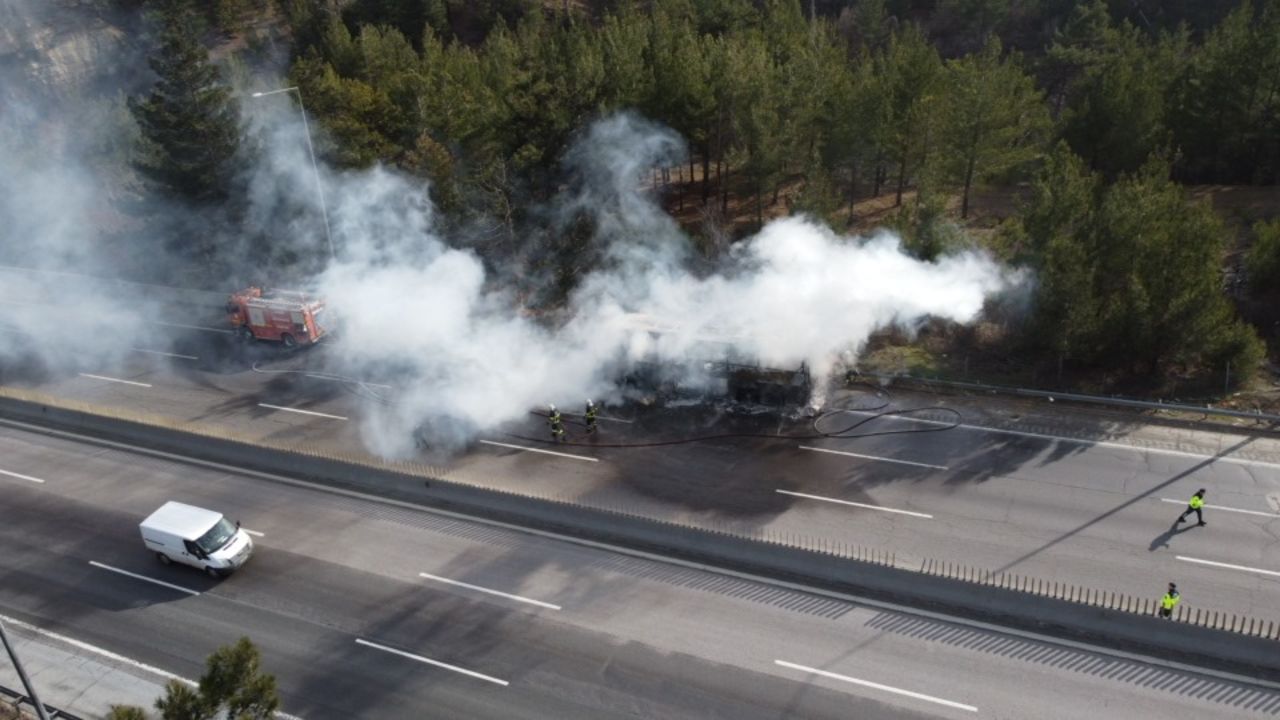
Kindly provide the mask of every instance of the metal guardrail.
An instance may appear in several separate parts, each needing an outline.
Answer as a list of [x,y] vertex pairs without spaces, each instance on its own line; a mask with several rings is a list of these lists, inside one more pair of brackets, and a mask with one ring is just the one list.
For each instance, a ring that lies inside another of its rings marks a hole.
[[[21,714],[25,705],[31,708],[34,713],[34,703],[24,694],[6,687],[0,685],[0,696],[8,698]],[[59,719],[64,720],[86,720],[81,717],[45,704],[45,708],[51,720]]]
[[897,375],[878,373],[855,373],[849,377],[873,378],[882,381],[904,380],[931,385],[1027,397],[1033,397],[1107,406],[1132,408],[1159,411],[1184,412],[1252,420],[1280,426],[1280,415],[1195,405],[1082,394],[1041,390],[921,377],[909,375]]

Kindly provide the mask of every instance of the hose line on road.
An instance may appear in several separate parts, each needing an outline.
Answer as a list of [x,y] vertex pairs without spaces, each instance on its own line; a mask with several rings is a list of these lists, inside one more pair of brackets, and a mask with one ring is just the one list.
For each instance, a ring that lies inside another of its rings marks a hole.
[[[881,436],[948,431],[959,427],[963,420],[961,413],[953,408],[938,406],[926,406],[896,410],[881,410],[889,404],[887,400],[884,404],[871,408],[838,408],[818,414],[810,421],[814,432],[789,434],[736,432],[700,435],[644,442],[610,443],[582,441],[593,436],[588,433],[567,441],[530,437],[506,432],[507,437],[548,445],[600,448],[645,448],[669,446],[728,439],[812,440],[821,439],[854,439]],[[892,430],[876,430],[868,432],[853,433],[867,424],[886,417],[906,417],[923,412],[940,412],[952,415],[951,421],[935,421],[938,425]],[[870,413],[869,416],[837,430],[823,430],[823,423],[834,416],[849,413]],[[574,420],[572,424],[585,426],[585,423]],[[532,412],[541,417],[547,417],[546,413]]]

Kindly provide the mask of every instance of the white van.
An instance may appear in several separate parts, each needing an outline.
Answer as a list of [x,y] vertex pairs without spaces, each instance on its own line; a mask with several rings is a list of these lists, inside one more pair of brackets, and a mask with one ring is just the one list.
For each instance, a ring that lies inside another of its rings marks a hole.
[[141,535],[147,548],[154,552],[162,563],[178,562],[198,568],[215,577],[225,577],[245,563],[253,551],[253,544],[247,533],[240,529],[239,523],[232,524],[221,513],[171,501],[154,512],[140,524]]

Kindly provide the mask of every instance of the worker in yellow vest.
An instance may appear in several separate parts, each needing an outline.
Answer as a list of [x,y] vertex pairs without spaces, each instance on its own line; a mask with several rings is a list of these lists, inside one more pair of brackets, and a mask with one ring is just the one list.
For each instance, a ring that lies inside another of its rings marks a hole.
[[1185,521],[1187,516],[1193,511],[1197,514],[1198,526],[1205,526],[1206,524],[1203,519],[1202,510],[1204,506],[1204,501],[1205,489],[1201,489],[1190,498],[1188,507],[1181,515],[1178,520],[1179,524]]
[[1164,618],[1171,618],[1174,609],[1180,601],[1180,594],[1176,588],[1176,584],[1171,582],[1169,585],[1168,590],[1161,599],[1160,616]]

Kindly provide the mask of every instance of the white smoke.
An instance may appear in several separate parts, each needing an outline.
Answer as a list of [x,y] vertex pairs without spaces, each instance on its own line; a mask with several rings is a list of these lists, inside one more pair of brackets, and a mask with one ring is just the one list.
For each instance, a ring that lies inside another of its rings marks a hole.
[[[806,363],[822,382],[840,360],[848,361],[874,331],[892,324],[910,326],[930,316],[968,323],[979,314],[987,296],[1011,284],[1012,276],[982,253],[964,252],[928,264],[904,254],[895,236],[882,232],[870,238],[843,237],[805,217],[778,220],[739,244],[717,271],[699,274],[689,269],[690,241],[644,191],[646,172],[655,164],[678,160],[683,145],[668,131],[626,114],[596,123],[566,156],[581,188],[559,204],[563,213],[591,213],[604,262],[581,280],[559,322],[535,321],[506,289],[493,285],[478,256],[452,247],[437,235],[425,189],[382,169],[332,179],[333,217],[340,258],[319,277],[319,288],[342,321],[342,336],[331,346],[348,372],[396,370],[394,401],[371,414],[363,434],[371,449],[391,456],[408,452],[413,429],[426,426],[433,442],[458,444],[553,401],[577,408],[584,398],[612,395],[619,365],[646,358],[695,365],[710,340],[768,366],[787,368]],[[637,316],[666,331],[656,335],[637,331]]]

